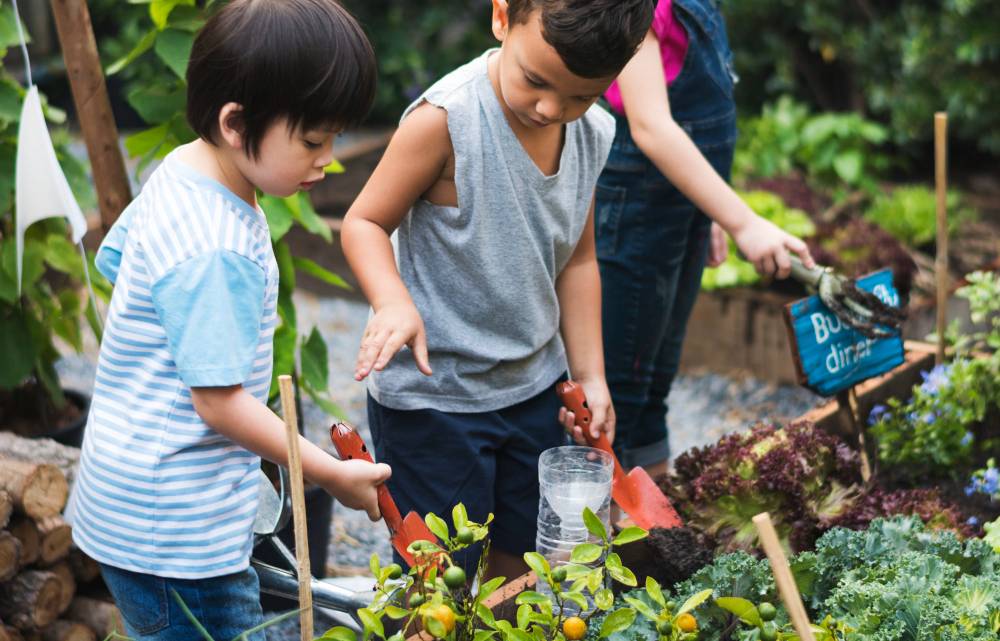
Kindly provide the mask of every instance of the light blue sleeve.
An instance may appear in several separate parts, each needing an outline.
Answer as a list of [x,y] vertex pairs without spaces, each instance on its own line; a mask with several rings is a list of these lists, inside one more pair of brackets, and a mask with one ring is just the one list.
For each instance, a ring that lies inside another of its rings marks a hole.
[[176,265],[155,282],[152,288],[153,302],[166,333],[168,345],[182,381],[189,387],[211,387],[241,384],[249,377],[259,341],[259,334],[263,311],[266,279],[263,269],[251,260],[232,251],[218,250],[196,256]]
[[128,232],[124,217],[114,224],[101,244],[95,257],[95,265],[100,273],[112,283],[116,281]]

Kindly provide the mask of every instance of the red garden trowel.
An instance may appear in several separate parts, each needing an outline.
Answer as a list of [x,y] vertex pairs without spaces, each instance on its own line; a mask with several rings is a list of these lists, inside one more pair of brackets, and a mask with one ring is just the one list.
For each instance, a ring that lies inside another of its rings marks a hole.
[[[412,568],[415,564],[413,556],[407,549],[410,544],[419,539],[438,543],[436,536],[431,532],[422,518],[414,511],[408,512],[404,519],[390,494],[386,485],[378,485],[378,507],[389,530],[391,542],[394,548]],[[339,421],[331,427],[331,439],[341,459],[358,459],[374,463],[373,458],[361,437],[351,425]]]
[[605,433],[595,439],[590,432],[591,414],[582,387],[572,381],[566,381],[557,385],[557,392],[566,408],[574,413],[576,425],[580,427],[588,444],[611,455],[614,462],[614,473],[612,481],[612,498],[636,525],[644,529],[681,527],[683,522],[669,500],[642,467],[636,467],[626,474],[615,455]]

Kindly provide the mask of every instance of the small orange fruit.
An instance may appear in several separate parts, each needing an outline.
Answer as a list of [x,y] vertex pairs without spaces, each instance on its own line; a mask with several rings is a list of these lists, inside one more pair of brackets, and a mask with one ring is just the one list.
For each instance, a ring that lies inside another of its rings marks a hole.
[[448,605],[442,603],[437,605],[426,605],[421,607],[421,612],[425,618],[429,617],[437,620],[443,626],[446,635],[450,633],[455,629],[455,615],[453,611]]
[[574,616],[566,619],[563,623],[563,633],[568,641],[578,641],[585,636],[587,629],[587,624],[579,617]]
[[693,632],[697,630],[697,622],[694,616],[686,612],[676,617],[675,622],[681,631],[687,633]]

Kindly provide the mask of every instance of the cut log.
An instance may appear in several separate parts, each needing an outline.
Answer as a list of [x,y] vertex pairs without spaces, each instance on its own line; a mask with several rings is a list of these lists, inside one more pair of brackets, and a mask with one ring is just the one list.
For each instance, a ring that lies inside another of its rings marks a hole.
[[58,610],[60,614],[66,611],[74,598],[76,591],[76,583],[73,574],[67,561],[63,561],[47,569],[54,574],[59,582],[61,597]]
[[8,431],[0,431],[0,456],[28,462],[40,462],[54,465],[60,469],[70,485],[73,483],[78,465],[80,454],[79,448],[64,445],[48,438],[25,438]]
[[33,518],[38,519],[58,515],[65,506],[68,495],[68,486],[65,476],[59,468],[51,464],[22,461],[12,457],[2,456],[0,460],[0,489],[5,490],[11,497],[16,509]]
[[97,579],[100,575],[100,568],[97,562],[88,556],[78,548],[74,546],[70,550],[68,557],[68,561],[74,577],[77,583],[83,584]]
[[14,535],[7,531],[0,531],[0,582],[6,581],[14,577],[20,567],[21,547],[21,543]]
[[4,620],[20,630],[35,630],[46,626],[56,620],[60,603],[61,593],[59,581],[52,572],[27,569],[10,581],[0,585],[0,615]]
[[73,600],[63,618],[81,623],[94,630],[99,639],[105,639],[113,633],[120,635],[125,635],[125,629],[122,623],[120,613],[113,603],[92,598],[77,596]]
[[33,563],[38,559],[40,548],[40,536],[37,525],[33,520],[21,515],[15,515],[9,526],[9,532],[19,540],[21,546],[19,563],[21,568]]
[[13,501],[9,493],[3,490],[0,490],[0,529],[7,527],[13,510]]
[[58,562],[66,557],[72,544],[71,528],[60,515],[56,515],[35,521],[37,526],[40,537],[39,562],[47,566]]
[[95,632],[85,625],[81,623],[64,620],[58,620],[41,630],[41,635],[42,641],[96,641],[96,636]]

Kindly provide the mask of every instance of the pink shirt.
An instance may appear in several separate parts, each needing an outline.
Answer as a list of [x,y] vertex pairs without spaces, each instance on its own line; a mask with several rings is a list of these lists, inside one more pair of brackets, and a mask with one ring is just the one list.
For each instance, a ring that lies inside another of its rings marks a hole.
[[[672,10],[672,0],[658,0],[651,27],[660,45],[660,53],[665,80],[668,85],[679,75],[683,64],[689,41],[685,29],[674,16]],[[616,79],[606,92],[605,97],[614,111],[621,115],[625,115],[620,90]]]

